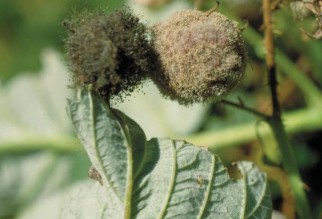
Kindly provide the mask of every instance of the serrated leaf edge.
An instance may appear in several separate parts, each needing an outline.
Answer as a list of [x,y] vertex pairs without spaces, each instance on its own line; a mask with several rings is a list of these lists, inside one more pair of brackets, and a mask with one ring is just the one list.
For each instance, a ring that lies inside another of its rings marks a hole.
[[[252,212],[248,212],[250,213],[248,215],[244,215],[245,213],[247,202],[246,203],[247,197],[247,176],[248,178],[249,174],[247,174],[245,170],[242,162],[237,162],[238,168],[241,172],[243,176],[244,182],[245,180],[245,185],[244,187],[246,191],[245,192],[245,201],[244,214],[242,215],[246,216],[243,218],[248,218],[252,216],[254,212],[258,209],[261,203],[262,203],[263,197],[265,197],[265,195],[267,188],[267,183],[265,183],[263,188],[261,192],[261,201],[259,201],[257,202],[255,207],[254,207]],[[265,173],[264,175],[265,181],[267,181],[267,177]],[[259,172],[258,174],[264,174],[260,172]],[[253,166],[252,168],[254,168]]]

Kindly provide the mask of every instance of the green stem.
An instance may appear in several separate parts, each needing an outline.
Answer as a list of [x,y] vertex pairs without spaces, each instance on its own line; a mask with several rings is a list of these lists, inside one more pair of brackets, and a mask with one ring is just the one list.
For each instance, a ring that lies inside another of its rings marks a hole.
[[[305,194],[296,162],[291,148],[288,141],[285,129],[282,123],[277,96],[276,86],[277,86],[274,57],[272,61],[272,56],[274,56],[274,45],[272,36],[271,23],[271,19],[270,0],[263,0],[264,10],[264,21],[266,28],[265,34],[266,49],[268,52],[268,56],[266,54],[266,58],[271,58],[270,62],[266,62],[269,70],[269,79],[272,97],[273,113],[271,120],[269,122],[283,157],[285,171],[287,172],[288,178],[295,199],[298,215],[299,213],[300,218],[312,218],[308,202]],[[309,112],[312,109],[321,109],[322,95],[318,88],[300,71],[293,64],[282,52],[276,49],[276,62],[278,67],[293,80],[302,91],[308,103]],[[256,51],[260,51],[264,49],[257,49],[262,47],[262,38],[253,28],[247,28],[243,33],[247,41],[254,45]],[[258,54],[261,58],[265,57],[264,53]]]
[[29,136],[24,138],[14,139],[2,140],[0,143],[0,155],[8,153],[18,153],[22,152],[23,153],[28,151],[45,150],[51,150],[56,152],[60,152],[69,153],[77,151],[81,151],[82,149],[78,140],[74,137],[64,137],[66,138],[58,137],[48,138],[41,136]]
[[[215,129],[192,135],[186,137],[186,140],[194,144],[202,146],[206,146],[215,151],[221,148],[233,147],[233,146],[251,142],[251,141],[256,140],[257,136],[255,124],[257,122],[251,121],[252,122],[245,123],[238,125],[232,126],[226,129],[221,130]],[[293,134],[301,132],[312,131],[322,129],[322,106],[321,108],[311,109],[304,109],[286,113],[283,114],[283,119],[285,126],[287,134]],[[273,134],[272,133],[268,124],[264,122],[258,127],[260,136],[263,138]],[[230,136],[234,136],[233,138]]]
[[[273,110],[271,118],[267,120],[275,137],[275,139],[278,145],[283,158],[283,166],[287,176],[295,201],[296,212],[298,213],[299,218],[304,219],[311,219],[312,217],[310,208],[302,182],[300,173],[296,161],[293,150],[290,145],[286,133],[285,128],[282,122],[282,113],[280,104],[278,99],[277,88],[278,86],[275,59],[275,48],[273,36],[272,19],[272,9],[271,0],[263,0],[263,23],[265,28],[264,35],[266,54],[266,64],[268,72],[269,85],[271,93],[271,99]],[[304,94],[306,95],[306,99],[310,98],[315,94],[305,93],[308,91],[303,90]],[[306,87],[307,86],[312,84],[306,83]],[[312,104],[311,99],[308,103]]]
[[[192,135],[186,137],[187,141],[202,146],[206,146],[213,150],[217,150],[221,148],[233,147],[234,146],[250,142],[256,139],[256,134],[255,121],[250,122],[232,126],[226,129],[216,130],[210,130],[200,133]],[[27,137],[20,139],[12,139],[0,142],[0,155],[8,153],[23,153],[27,151],[48,150],[65,153],[71,153],[77,151],[81,151],[82,149],[79,142],[75,137],[55,138],[44,138],[41,136],[36,136],[32,137]],[[287,134],[293,134],[301,132],[306,132],[322,129],[322,107],[318,108],[313,108],[305,109],[284,113],[283,115],[283,119],[286,129]],[[260,134],[262,138],[272,134],[269,127],[266,123],[262,123],[259,128]],[[171,136],[177,138],[181,138],[184,136]],[[234,135],[234,138],[230,137]]]
[[283,158],[283,166],[287,174],[287,176],[295,201],[296,206],[296,210],[300,218],[305,219],[311,219],[312,217],[310,207],[304,189],[304,185],[302,182],[299,170],[298,169],[295,157],[292,149],[289,143],[282,121],[279,117],[274,117],[268,122],[270,125],[272,130],[275,137],[276,141],[279,145],[279,148]]

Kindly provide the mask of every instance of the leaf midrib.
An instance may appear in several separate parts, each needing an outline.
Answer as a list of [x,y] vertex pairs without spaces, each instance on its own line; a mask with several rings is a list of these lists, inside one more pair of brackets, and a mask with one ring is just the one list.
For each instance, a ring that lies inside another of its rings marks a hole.
[[96,140],[97,132],[96,134],[95,121],[95,113],[94,106],[93,102],[92,93],[88,91],[90,111],[91,113],[91,123],[93,139],[93,146],[95,150],[95,154],[98,161],[100,165],[100,167],[106,180],[110,186],[110,187],[114,193],[121,203],[123,202],[121,197],[120,197],[118,193],[115,189],[105,171],[104,164],[103,166],[103,161],[98,151],[98,148]]
[[212,165],[211,165],[212,167],[210,172],[211,176],[210,174],[211,178],[210,176],[209,181],[206,191],[206,195],[205,195],[203,203],[200,209],[199,215],[196,217],[199,219],[201,219],[205,211],[206,207],[208,203],[208,200],[210,195],[210,191],[213,185],[214,177],[215,179],[215,174],[214,172],[216,164],[215,159],[215,157],[213,153],[212,155]]
[[158,219],[160,219],[164,218],[164,213],[165,215],[166,210],[171,198],[172,193],[173,193],[175,181],[176,176],[177,164],[177,157],[176,148],[174,144],[174,141],[170,140],[171,141],[171,145],[173,153],[172,166],[172,174],[167,195],[167,197],[165,199],[163,208],[161,208],[161,211],[159,216]]
[[117,118],[118,123],[121,127],[121,131],[122,131],[126,139],[125,139],[127,144],[129,144],[126,146],[127,152],[127,160],[128,158],[127,165],[127,179],[125,195],[125,206],[124,219],[130,219],[131,217],[132,198],[133,182],[133,157],[132,150],[133,146],[132,143],[132,139],[130,135],[129,127],[126,122],[124,122],[123,118],[116,113],[115,113],[111,110],[112,115]]

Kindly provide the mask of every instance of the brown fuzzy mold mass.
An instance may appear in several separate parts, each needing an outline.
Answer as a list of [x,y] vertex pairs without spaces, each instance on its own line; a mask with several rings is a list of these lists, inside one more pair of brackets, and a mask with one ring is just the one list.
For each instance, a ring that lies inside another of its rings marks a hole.
[[151,76],[160,89],[163,94],[184,104],[188,104],[196,102],[204,102],[208,100],[218,99],[231,90],[234,85],[241,80],[244,73],[246,60],[246,52],[244,42],[236,22],[230,20],[219,13],[214,12],[208,15],[200,11],[194,10],[184,10],[176,13],[164,22],[156,25],[152,28],[154,33],[154,46],[160,57],[164,70],[160,75],[160,71]]
[[65,45],[67,50],[67,56],[72,74],[72,80],[75,85],[81,87],[90,86],[107,100],[116,96],[122,97],[129,94],[146,76],[151,71],[151,63],[155,56],[154,51],[146,37],[146,27],[126,8],[107,14],[103,12],[97,13],[92,13],[86,12],[79,15],[75,15],[64,23],[68,30],[68,35],[65,41]]

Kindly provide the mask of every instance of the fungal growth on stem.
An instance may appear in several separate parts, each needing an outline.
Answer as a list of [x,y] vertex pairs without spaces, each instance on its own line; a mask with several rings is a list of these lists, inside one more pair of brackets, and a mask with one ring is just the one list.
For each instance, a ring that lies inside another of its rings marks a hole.
[[184,10],[176,13],[166,21],[153,26],[154,36],[154,46],[160,57],[163,67],[163,71],[157,71],[151,76],[163,94],[183,104],[190,104],[196,102],[202,102],[218,99],[229,92],[241,79],[244,73],[246,60],[246,51],[244,42],[241,36],[241,32],[236,23],[217,12],[207,13],[195,10]]
[[65,42],[70,69],[72,72],[73,85],[83,87],[89,86],[107,100],[116,96],[120,97],[121,99],[135,89],[146,76],[152,70],[155,54],[152,47],[147,39],[147,29],[126,7],[108,14],[101,12],[95,12],[91,13],[87,12],[76,15],[64,22],[68,30],[68,35]]

